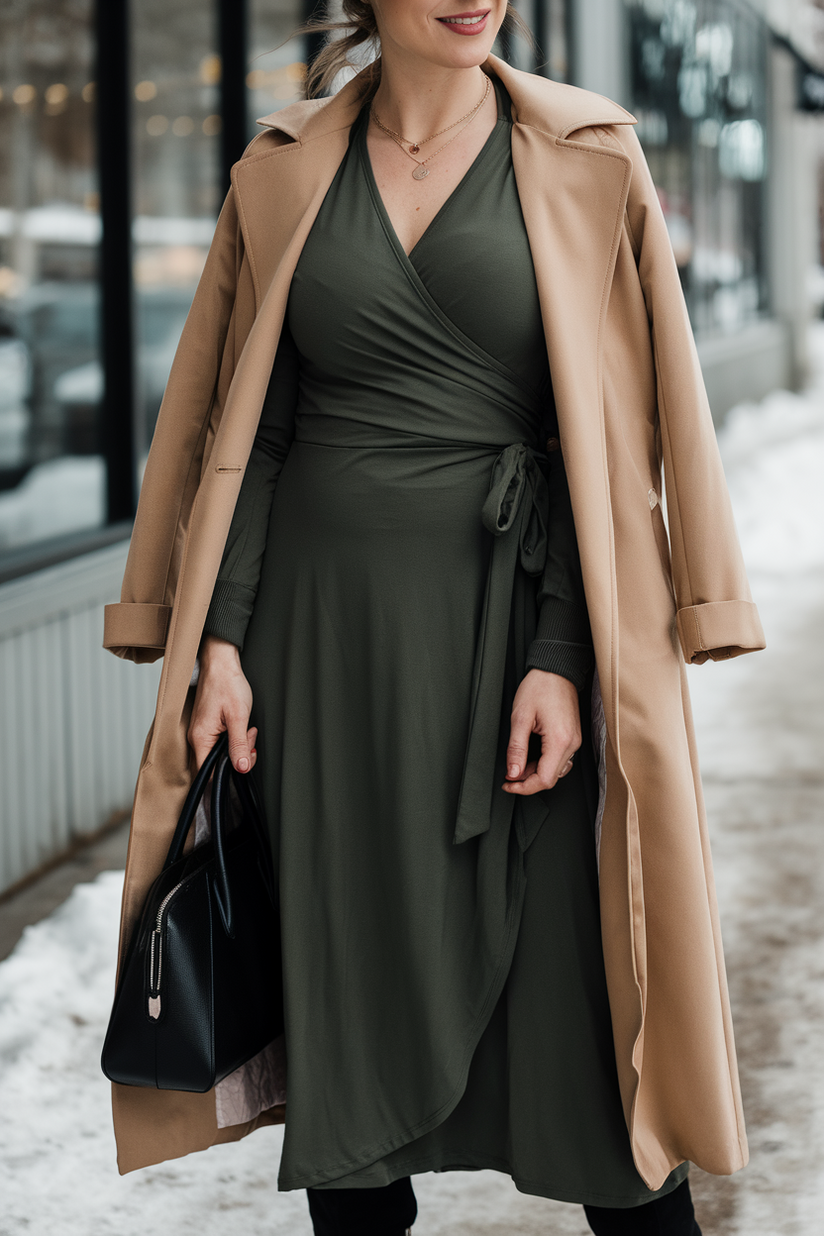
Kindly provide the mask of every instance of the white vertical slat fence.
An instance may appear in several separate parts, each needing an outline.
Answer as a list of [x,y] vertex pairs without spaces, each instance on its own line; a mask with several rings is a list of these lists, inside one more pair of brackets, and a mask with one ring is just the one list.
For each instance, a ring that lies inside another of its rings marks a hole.
[[161,664],[138,666],[118,659],[102,649],[103,604],[118,599],[127,550],[125,541],[0,585],[0,894],[67,849],[79,837],[99,830],[117,813],[130,807],[144,741],[153,717]]

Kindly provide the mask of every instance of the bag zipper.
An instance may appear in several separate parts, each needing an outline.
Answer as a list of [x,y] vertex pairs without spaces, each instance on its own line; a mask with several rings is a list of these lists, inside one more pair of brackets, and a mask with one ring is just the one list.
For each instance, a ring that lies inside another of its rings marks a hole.
[[156,917],[156,925],[151,937],[148,1011],[150,1018],[157,1020],[160,1016],[161,1004],[160,987],[162,968],[162,926],[163,914],[171,899],[182,886],[185,881],[180,881],[165,896],[158,909]]

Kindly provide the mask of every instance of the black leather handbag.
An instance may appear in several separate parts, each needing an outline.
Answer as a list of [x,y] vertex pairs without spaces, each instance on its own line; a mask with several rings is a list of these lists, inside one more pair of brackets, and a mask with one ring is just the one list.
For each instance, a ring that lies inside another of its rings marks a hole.
[[[197,773],[183,807],[162,872],[151,887],[125,956],[102,1053],[102,1071],[117,1083],[203,1093],[258,1053],[284,1030],[279,922],[274,893],[271,858],[261,807],[249,775],[235,773],[228,756],[228,735],[223,733]],[[210,839],[184,855],[184,843],[212,773]],[[229,785],[236,787],[234,810]]]

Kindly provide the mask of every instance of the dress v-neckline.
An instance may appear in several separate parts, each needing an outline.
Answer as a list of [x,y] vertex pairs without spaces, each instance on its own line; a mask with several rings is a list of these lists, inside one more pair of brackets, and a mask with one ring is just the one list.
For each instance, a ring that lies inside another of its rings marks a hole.
[[514,384],[531,400],[537,393],[515,372],[462,331],[437,302],[424,282],[414,261],[414,255],[430,237],[462,190],[489,158],[500,135],[501,127],[511,125],[504,99],[493,78],[498,109],[497,122],[473,161],[408,254],[403,247],[384,204],[374,176],[366,140],[367,123],[363,111],[357,122],[359,126],[353,135],[353,144],[377,218],[404,275],[427,308],[464,349],[474,354],[479,362],[491,368]]
[[[502,125],[510,123],[503,106],[503,101],[496,80],[491,78],[496,101],[497,114],[495,124],[475,157],[463,175],[408,253],[404,249],[384,202],[376,181],[367,142],[368,118],[368,105],[362,110],[356,140],[360,161],[376,208],[389,238],[403,260],[414,267],[413,256],[415,252],[443,216],[462,188],[474,175],[477,169],[487,158]],[[366,120],[362,119],[365,113]]]

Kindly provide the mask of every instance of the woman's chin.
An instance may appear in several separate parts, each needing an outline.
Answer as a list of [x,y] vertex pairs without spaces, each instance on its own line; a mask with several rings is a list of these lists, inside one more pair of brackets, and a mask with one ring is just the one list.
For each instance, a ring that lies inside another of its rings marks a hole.
[[493,40],[483,39],[461,38],[448,32],[445,37],[437,40],[437,44],[428,51],[426,59],[440,67],[457,69],[477,67],[485,63],[490,53]]

